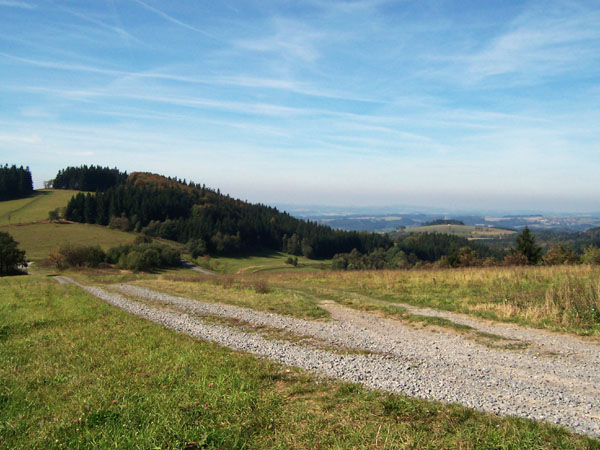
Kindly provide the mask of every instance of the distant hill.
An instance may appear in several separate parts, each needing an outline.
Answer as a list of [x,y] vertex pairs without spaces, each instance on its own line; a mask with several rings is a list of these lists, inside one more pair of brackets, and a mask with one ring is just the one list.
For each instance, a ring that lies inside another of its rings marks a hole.
[[509,236],[516,235],[517,231],[488,227],[482,227],[462,225],[452,224],[440,224],[436,225],[428,225],[408,228],[402,231],[405,233],[436,233],[449,234],[462,237],[469,239],[475,239],[479,240],[490,239],[497,239]]
[[291,254],[317,258],[330,258],[337,253],[348,252],[355,248],[362,252],[370,252],[378,248],[392,246],[388,237],[377,234],[335,230],[327,226],[293,217],[272,207],[250,203],[232,198],[206,186],[165,177],[155,174],[135,172],[128,176],[125,182],[110,187],[103,192],[76,195],[67,205],[65,217],[71,221],[112,226],[124,230],[135,230],[154,236],[189,244],[204,252],[212,254],[238,254],[246,252],[268,250],[283,251]]
[[[501,216],[497,217],[477,215],[468,215],[454,216],[453,220],[460,222],[468,226],[473,226],[485,228],[490,227],[498,229],[520,230],[527,226],[533,230],[552,230],[560,232],[566,232],[585,231],[591,228],[600,227],[600,213],[596,216],[542,216],[538,215],[516,216]],[[439,218],[439,214],[407,213],[400,214],[372,215],[337,214],[326,214],[314,215],[298,214],[298,216],[307,219],[339,229],[360,231],[383,232],[392,232],[399,229],[426,225]]]
[[465,225],[465,223],[459,220],[453,219],[439,219],[424,223],[423,226],[444,225]]

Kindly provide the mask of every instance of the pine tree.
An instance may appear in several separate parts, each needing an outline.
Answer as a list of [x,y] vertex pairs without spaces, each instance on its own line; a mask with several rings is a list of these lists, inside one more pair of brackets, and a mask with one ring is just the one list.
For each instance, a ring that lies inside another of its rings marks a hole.
[[528,227],[525,227],[519,234],[516,239],[515,246],[512,250],[512,254],[520,254],[524,255],[527,259],[529,264],[535,265],[540,261],[541,257],[542,249],[538,246],[536,242],[535,237]]

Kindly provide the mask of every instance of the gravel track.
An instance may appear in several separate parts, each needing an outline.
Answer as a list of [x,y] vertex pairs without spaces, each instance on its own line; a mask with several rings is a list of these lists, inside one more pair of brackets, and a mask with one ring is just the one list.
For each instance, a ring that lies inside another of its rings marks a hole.
[[430,317],[437,317],[449,320],[457,324],[469,326],[479,331],[494,334],[509,339],[514,339],[534,344],[533,348],[548,352],[559,354],[563,356],[581,357],[598,361],[600,353],[600,346],[590,339],[540,329],[528,328],[513,324],[500,323],[478,318],[464,314],[419,307],[402,303],[392,303],[390,304],[404,308],[410,313]]
[[[578,432],[600,437],[600,346],[568,336],[530,330],[520,330],[495,324],[497,334],[522,332],[519,338],[538,344],[519,351],[489,348],[455,333],[436,332],[425,329],[418,330],[400,321],[382,318],[376,315],[349,309],[331,302],[322,305],[333,316],[331,321],[311,321],[227,305],[208,303],[172,296],[135,286],[119,285],[118,289],[129,295],[161,303],[180,312],[165,311],[96,287],[78,285],[90,294],[132,313],[201,339],[209,340],[237,350],[243,350],[281,362],[378,389],[447,402],[456,402],[478,410],[542,420],[564,425]],[[267,326],[302,335],[309,335],[337,346],[367,350],[375,353],[364,355],[338,353],[283,341],[265,339],[256,333],[247,333],[224,326],[205,323],[187,313],[233,318],[259,326]],[[553,355],[539,351],[544,335],[559,351],[565,343],[567,347]],[[65,277],[55,277],[60,282],[73,282]]]

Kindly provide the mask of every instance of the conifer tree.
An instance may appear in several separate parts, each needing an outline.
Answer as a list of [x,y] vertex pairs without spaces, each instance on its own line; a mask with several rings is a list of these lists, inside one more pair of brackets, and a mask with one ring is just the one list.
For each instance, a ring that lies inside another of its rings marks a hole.
[[519,234],[516,239],[515,246],[512,250],[512,254],[521,254],[527,258],[528,263],[533,265],[538,263],[541,258],[542,249],[538,246],[536,242],[535,237],[528,227],[525,227]]

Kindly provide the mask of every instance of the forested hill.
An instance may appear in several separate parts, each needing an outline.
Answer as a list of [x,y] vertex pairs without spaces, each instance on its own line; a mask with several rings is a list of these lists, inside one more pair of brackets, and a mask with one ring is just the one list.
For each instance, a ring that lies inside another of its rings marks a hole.
[[388,248],[392,242],[385,236],[374,234],[334,230],[330,227],[295,218],[272,207],[259,204],[253,204],[226,196],[204,186],[146,173],[131,173],[124,183],[115,185],[95,194],[77,194],[68,204],[65,215],[68,220],[114,226],[123,229],[133,229],[151,235],[189,244],[198,253],[231,254],[268,249],[285,251],[292,254],[318,258],[329,258],[338,253],[350,252],[354,247],[361,252],[370,252],[378,248]]

